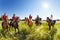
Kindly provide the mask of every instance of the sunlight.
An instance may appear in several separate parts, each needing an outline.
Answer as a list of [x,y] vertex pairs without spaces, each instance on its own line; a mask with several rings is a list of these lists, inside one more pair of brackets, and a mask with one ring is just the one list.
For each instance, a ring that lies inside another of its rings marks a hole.
[[48,7],[48,3],[43,3],[42,7],[47,9]]

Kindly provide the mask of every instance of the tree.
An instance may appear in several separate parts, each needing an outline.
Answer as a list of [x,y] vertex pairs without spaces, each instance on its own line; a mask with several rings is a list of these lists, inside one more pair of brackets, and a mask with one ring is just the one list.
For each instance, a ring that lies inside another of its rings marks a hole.
[[1,16],[0,19],[1,20],[2,20]]

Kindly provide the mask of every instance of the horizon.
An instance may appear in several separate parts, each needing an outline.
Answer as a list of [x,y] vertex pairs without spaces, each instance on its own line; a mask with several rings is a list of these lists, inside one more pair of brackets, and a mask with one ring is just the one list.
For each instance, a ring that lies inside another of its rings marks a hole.
[[12,18],[12,16],[15,12],[16,16],[18,16],[22,19],[24,19],[24,18],[29,16],[31,14],[34,20],[38,14],[44,21],[46,18],[46,17],[50,17],[51,13],[53,15],[53,19],[60,19],[60,14],[59,16],[60,10],[60,0],[0,0],[0,16],[2,16],[5,12],[7,14],[9,18]]

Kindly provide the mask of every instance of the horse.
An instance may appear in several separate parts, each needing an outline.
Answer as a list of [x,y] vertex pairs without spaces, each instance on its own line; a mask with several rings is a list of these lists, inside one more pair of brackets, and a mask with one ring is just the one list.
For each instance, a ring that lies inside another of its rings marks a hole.
[[28,18],[26,16],[24,22],[25,20],[25,24],[28,24]]
[[30,27],[32,27],[33,23],[31,19],[28,19],[26,16],[25,19],[25,24],[26,24]]
[[28,19],[28,26],[31,27],[32,27],[33,23],[31,19]]
[[40,19],[38,15],[37,18],[36,17],[35,22],[36,26],[43,24],[41,22],[41,17]]
[[9,25],[15,29],[15,33],[17,28],[19,33],[18,23],[19,21],[19,17],[17,17],[15,22],[12,23],[12,19]]
[[3,23],[2,21],[2,27],[3,31],[6,31],[7,33],[8,29],[8,26],[9,24],[7,20],[6,19]]
[[52,25],[53,28],[56,22],[56,20],[53,20],[53,21],[48,17],[47,16],[47,21],[49,28],[50,31]]

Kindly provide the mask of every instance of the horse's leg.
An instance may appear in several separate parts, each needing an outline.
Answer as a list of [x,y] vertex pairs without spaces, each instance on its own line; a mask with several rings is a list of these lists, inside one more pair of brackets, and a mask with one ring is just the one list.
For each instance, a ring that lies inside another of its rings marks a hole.
[[16,34],[16,29],[14,27],[15,32]]
[[8,25],[5,30],[5,33],[9,32],[8,31]]
[[19,32],[18,23],[16,29],[18,30],[18,34]]
[[5,32],[4,23],[3,21],[2,24],[2,31]]
[[10,32],[10,27],[12,26],[9,26],[8,30],[9,29]]
[[2,22],[2,29],[3,27],[3,23],[5,22]]
[[31,26],[29,24],[29,26],[31,30]]
[[16,32],[16,28],[14,28],[15,30],[15,34]]
[[16,23],[16,29],[18,30],[18,34],[19,32],[18,23]]
[[8,30],[8,25],[7,27],[7,32]]
[[36,26],[38,26],[38,24],[40,23],[36,22]]
[[51,25],[49,25],[49,31],[51,29]]
[[18,23],[17,25],[18,33],[19,33]]
[[11,25],[9,23],[9,27],[8,28],[10,32],[10,29]]
[[54,29],[54,24],[52,26]]
[[4,25],[3,27],[4,22],[2,22],[2,29],[4,32]]
[[18,30],[18,34],[19,32],[19,28],[17,28]]

